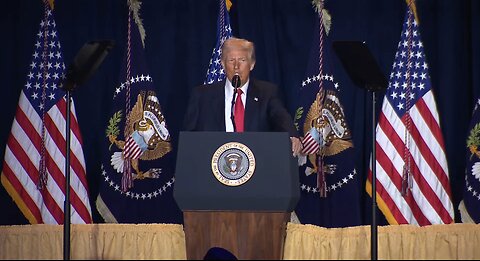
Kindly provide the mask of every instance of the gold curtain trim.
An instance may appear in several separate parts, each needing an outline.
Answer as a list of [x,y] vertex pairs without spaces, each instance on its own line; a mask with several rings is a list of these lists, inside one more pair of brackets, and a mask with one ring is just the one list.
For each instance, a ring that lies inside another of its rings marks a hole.
[[[131,260],[146,259],[164,259],[177,260],[186,259],[185,238],[182,225],[174,224],[90,224],[83,225],[76,224],[71,226],[71,259],[94,259],[98,260],[111,259],[127,259]],[[44,259],[63,259],[63,225],[41,225],[7,226],[0,226],[0,259],[29,259],[33,260]]]
[[[400,260],[417,259],[480,259],[480,225],[472,224],[450,224],[446,225],[434,225],[422,227],[410,225],[378,226],[378,246],[377,251],[379,259],[396,259]],[[371,226],[364,226],[329,229],[311,225],[301,225],[291,223],[287,224],[287,234],[285,244],[284,259],[370,259],[371,239],[370,234]]]
[[[185,237],[182,225],[174,224],[92,224],[80,225],[74,224],[71,231],[71,259],[127,259],[131,260],[148,259],[161,259],[182,260],[186,259]],[[448,259],[462,260],[480,259],[480,225],[457,223],[459,224],[435,225],[420,227],[409,225],[378,226],[378,256],[379,260],[386,259],[410,260],[415,259]],[[332,259],[370,259],[370,226],[363,226],[343,228],[325,228],[312,225],[305,225],[288,223],[286,239],[284,249],[284,259],[309,260]],[[0,226],[0,259],[63,259],[63,225],[22,225],[20,226]]]

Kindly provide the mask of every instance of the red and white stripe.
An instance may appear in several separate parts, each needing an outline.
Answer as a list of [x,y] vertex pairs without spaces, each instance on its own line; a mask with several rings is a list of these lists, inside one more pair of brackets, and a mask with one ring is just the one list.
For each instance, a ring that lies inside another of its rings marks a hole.
[[[411,119],[409,148],[410,164],[413,178],[411,190],[404,197],[401,193],[402,187],[402,176],[403,168],[406,163],[404,159],[406,123],[406,116],[399,118],[388,99],[384,99],[376,131],[376,161],[377,195],[383,203],[378,205],[391,224],[413,224],[423,226],[433,224],[448,224],[454,221],[454,213],[449,182],[449,176],[443,138],[439,123],[439,118],[433,94],[431,90],[421,97],[409,111]],[[371,183],[372,176],[370,171],[369,179]]]
[[[64,224],[64,215],[63,211],[65,196],[65,171],[66,143],[65,138],[66,116],[66,100],[62,99],[48,111],[45,117],[45,126],[46,130],[45,145],[46,149],[45,158],[48,177],[46,189],[40,190],[36,188],[39,176],[39,165],[41,157],[42,127],[42,120],[30,103],[22,90],[19,103],[7,144],[4,164],[2,172],[2,183],[15,200],[27,218],[31,223]],[[79,126],[76,118],[75,107],[72,101],[71,120],[71,166],[70,170],[71,176],[70,186],[71,216],[71,223],[76,224],[92,223],[91,207],[89,202],[85,163]]]
[[318,143],[313,137],[310,132],[308,132],[306,133],[304,139],[302,140],[303,150],[302,148],[302,153],[306,155],[309,154],[313,154],[318,152],[320,147]]
[[126,141],[124,148],[124,158],[127,159],[138,159],[141,155],[143,151],[141,149],[135,141],[132,136],[129,136]]

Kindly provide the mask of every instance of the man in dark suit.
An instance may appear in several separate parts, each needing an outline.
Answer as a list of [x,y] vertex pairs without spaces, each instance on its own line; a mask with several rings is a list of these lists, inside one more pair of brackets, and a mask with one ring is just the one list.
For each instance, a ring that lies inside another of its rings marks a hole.
[[227,79],[223,81],[196,87],[191,94],[184,122],[184,130],[189,131],[224,131],[231,132],[252,131],[265,132],[269,131],[280,132],[288,132],[292,143],[292,152],[295,157],[301,152],[302,146],[292,118],[286,109],[279,93],[278,87],[271,83],[250,78],[250,73],[253,69],[255,64],[255,51],[254,44],[248,40],[236,38],[229,38],[223,43],[221,61]]

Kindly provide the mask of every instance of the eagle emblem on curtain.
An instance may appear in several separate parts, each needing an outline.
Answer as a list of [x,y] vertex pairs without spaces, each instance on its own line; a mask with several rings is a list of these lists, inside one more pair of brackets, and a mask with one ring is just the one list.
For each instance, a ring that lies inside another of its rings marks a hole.
[[111,161],[111,165],[119,174],[123,173],[125,160],[130,160],[131,166],[133,170],[132,174],[134,179],[158,178],[162,169],[152,168],[146,170],[142,170],[139,165],[139,160],[154,160],[160,158],[171,151],[170,135],[166,125],[164,117],[160,109],[160,105],[158,99],[153,91],[143,91],[137,95],[137,101],[127,117],[125,125],[126,141],[118,140],[118,122],[120,122],[122,116],[121,111],[117,112],[110,120],[109,126],[107,129],[107,136],[111,144],[117,146],[121,151],[112,152]]

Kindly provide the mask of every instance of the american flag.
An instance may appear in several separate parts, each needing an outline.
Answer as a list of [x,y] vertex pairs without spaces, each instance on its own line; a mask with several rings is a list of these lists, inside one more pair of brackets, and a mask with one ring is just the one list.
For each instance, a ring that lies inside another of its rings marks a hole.
[[[65,68],[56,25],[50,6],[46,3],[44,17],[40,24],[40,29],[38,33],[28,75],[24,88],[21,92],[17,109],[6,148],[4,165],[1,178],[3,185],[31,224],[64,224],[65,179],[66,135],[66,105],[65,92],[61,89],[65,73]],[[92,218],[87,185],[85,163],[82,146],[82,139],[73,103],[72,101],[71,115],[71,143],[70,147],[71,163],[70,171],[71,175],[70,197],[71,203],[71,222],[80,224],[92,223]]]
[[215,48],[213,49],[212,56],[209,62],[209,66],[206,77],[205,84],[210,84],[217,81],[221,81],[225,79],[225,74],[223,68],[221,64],[221,49],[223,44],[225,40],[232,37],[232,30],[230,24],[230,20],[228,12],[226,5],[225,0],[219,0],[219,14],[217,22],[217,40]]
[[[408,7],[400,40],[390,76],[388,88],[385,95],[376,131],[377,204],[390,224],[411,224],[423,226],[433,224],[448,224],[453,222],[454,215],[445,148],[426,60],[418,26],[412,11]],[[371,182],[372,176],[370,171],[367,183],[367,190],[371,196]]]

